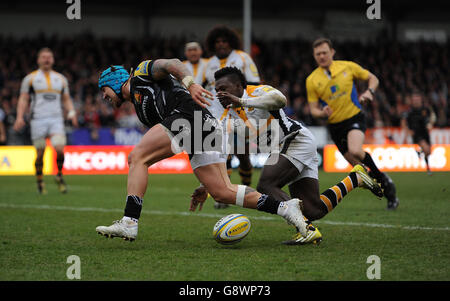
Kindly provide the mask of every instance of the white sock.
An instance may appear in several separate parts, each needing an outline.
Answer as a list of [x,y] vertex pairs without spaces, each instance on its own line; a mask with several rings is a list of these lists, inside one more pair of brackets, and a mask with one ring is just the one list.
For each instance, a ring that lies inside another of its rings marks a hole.
[[138,219],[130,217],[124,216],[123,216],[122,220],[127,221],[132,221],[136,223],[138,223]]
[[283,217],[284,217],[287,211],[288,207],[287,202],[280,202],[279,206],[277,210],[277,214]]

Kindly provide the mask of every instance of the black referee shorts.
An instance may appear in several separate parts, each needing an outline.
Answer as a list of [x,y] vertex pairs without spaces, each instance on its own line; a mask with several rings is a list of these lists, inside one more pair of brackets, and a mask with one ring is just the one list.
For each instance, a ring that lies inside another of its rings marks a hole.
[[414,144],[418,144],[421,140],[425,140],[429,145],[431,145],[430,138],[428,131],[426,128],[424,128],[422,129],[413,131],[413,142]]
[[344,154],[348,151],[348,145],[347,136],[349,131],[356,129],[361,131],[365,134],[366,128],[365,115],[360,111],[359,113],[352,117],[339,123],[329,124],[328,127],[331,137],[331,138],[338,148],[341,153]]

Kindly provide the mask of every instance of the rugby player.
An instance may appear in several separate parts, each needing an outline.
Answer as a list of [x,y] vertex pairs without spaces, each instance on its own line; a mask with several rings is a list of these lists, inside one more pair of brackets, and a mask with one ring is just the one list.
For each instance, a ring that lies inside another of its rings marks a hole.
[[[114,222],[111,226],[100,226],[95,229],[100,234],[109,237],[119,237],[132,241],[137,237],[138,223],[147,186],[149,166],[184,150],[189,154],[190,162],[195,175],[216,201],[241,206],[279,215],[300,229],[303,236],[307,236],[309,231],[300,208],[300,200],[280,201],[267,194],[262,194],[247,186],[231,184],[226,172],[225,157],[222,146],[222,127],[206,108],[210,104],[204,97],[213,97],[210,93],[196,83],[184,64],[178,59],[143,60],[131,75],[121,66],[112,66],[101,73],[98,84],[103,93],[103,98],[117,107],[126,101],[133,102],[139,120],[150,128],[130,154],[128,160],[129,168],[126,205],[123,219]],[[200,204],[191,202],[191,210]],[[200,122],[201,130],[194,128]]]
[[[352,61],[333,61],[335,51],[330,40],[325,38],[320,38],[313,42],[313,54],[318,66],[308,77],[306,81],[307,96],[312,116],[316,118],[322,118],[327,119],[328,127],[332,139],[347,161],[352,165],[363,164],[370,169],[370,175],[380,183],[384,191],[384,196],[388,199],[387,209],[397,209],[399,201],[396,195],[396,189],[392,180],[387,174],[380,172],[369,153],[365,152],[362,147],[364,142],[366,127],[364,114],[360,102],[372,101],[379,82],[375,75]],[[354,80],[363,80],[368,82],[368,89],[358,97]]]
[[[210,59],[207,65],[205,77],[206,79],[206,89],[215,95],[215,84],[214,73],[221,68],[228,66],[232,66],[236,67],[242,71],[248,83],[253,84],[260,84],[260,78],[257,68],[250,55],[241,50],[241,44],[238,35],[231,29],[225,26],[217,26],[208,33],[206,40],[206,46],[209,52],[214,54]],[[248,142],[245,147],[246,152],[241,154],[234,152],[240,162],[239,167],[239,174],[243,185],[251,185],[252,167],[248,153]],[[217,98],[211,101],[211,107],[208,108],[215,118],[225,123],[234,119],[240,119],[233,111],[229,112],[228,116],[224,116],[224,109]],[[231,154],[227,159],[227,167],[229,175],[231,175]],[[226,207],[216,202],[215,207],[218,209]],[[226,126],[229,130],[233,124],[231,122]]]
[[183,62],[186,66],[190,73],[192,73],[194,78],[194,82],[198,84],[203,85],[205,81],[205,71],[208,59],[202,57],[203,52],[201,46],[198,42],[190,42],[185,44],[185,55],[187,60]]
[[421,92],[417,90],[414,90],[411,96],[411,107],[409,111],[405,113],[402,117],[402,127],[407,129],[411,132],[414,144],[418,144],[421,150],[424,154],[424,157],[428,174],[431,175],[428,158],[431,153],[431,145],[429,133],[433,126],[436,121],[436,116],[433,110],[424,106],[423,103],[423,97]]
[[[300,244],[320,242],[322,238],[321,232],[309,222],[321,218],[334,209],[340,202],[343,197],[355,188],[359,187],[368,188],[379,197],[382,197],[381,187],[375,180],[370,178],[365,169],[360,165],[356,165],[348,176],[339,183],[320,194],[319,190],[317,148],[314,136],[303,124],[286,116],[282,109],[286,104],[286,98],[279,90],[267,85],[247,85],[245,78],[239,69],[232,67],[225,67],[215,73],[217,97],[225,108],[236,107],[243,109],[241,116],[250,130],[256,133],[255,138],[259,141],[263,139],[268,140],[271,135],[273,122],[277,122],[277,127],[273,130],[279,130],[275,135],[279,137],[282,151],[272,150],[262,171],[257,187],[258,191],[275,196],[279,199],[288,200],[294,197],[302,201],[302,211],[307,220],[308,227],[311,231],[307,237],[303,237],[300,233],[296,234],[293,239],[285,242],[287,244]],[[192,198],[199,202],[204,202],[206,198],[206,189],[202,187],[195,191]],[[287,184],[289,188],[290,196],[281,189]]]
[[43,179],[43,160],[46,143],[46,138],[50,138],[50,141],[56,152],[57,156],[56,160],[58,170],[55,180],[58,186],[59,191],[63,193],[67,193],[67,186],[62,175],[62,170],[64,162],[64,147],[66,144],[66,136],[64,126],[63,106],[68,113],[67,118],[71,120],[73,126],[77,127],[78,123],[75,110],[69,92],[68,80],[61,74],[52,70],[54,62],[54,56],[52,50],[48,48],[42,48],[38,53],[37,58],[37,62],[39,69],[30,73],[23,79],[20,90],[20,94],[18,102],[16,120],[14,126],[14,130],[18,131],[25,126],[25,120],[24,116],[27,109],[31,97],[31,103],[30,107],[31,115],[30,125],[31,131],[31,138],[37,153],[35,164],[38,192],[42,195],[47,193]]

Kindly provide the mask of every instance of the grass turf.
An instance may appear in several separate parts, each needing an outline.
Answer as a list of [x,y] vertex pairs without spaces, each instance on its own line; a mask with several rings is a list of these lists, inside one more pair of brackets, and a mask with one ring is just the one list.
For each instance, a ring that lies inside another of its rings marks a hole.
[[[126,176],[65,176],[70,192],[64,196],[57,191],[52,177],[45,177],[48,195],[42,196],[37,195],[34,177],[0,177],[0,280],[66,280],[67,257],[74,254],[81,258],[81,280],[209,280],[367,280],[366,271],[370,264],[365,263],[369,255],[378,255],[381,260],[381,280],[450,280],[450,231],[449,227],[450,195],[450,173],[436,173],[430,177],[423,173],[392,173],[401,203],[397,211],[386,211],[386,200],[378,200],[365,190],[357,190],[350,193],[334,211],[316,223],[325,238],[320,245],[288,246],[279,243],[295,233],[281,218],[252,210],[235,207],[222,210],[213,210],[213,201],[209,199],[200,213],[188,213],[189,195],[198,183],[193,175],[150,175],[149,184],[139,225],[138,239],[132,243],[117,239],[107,239],[94,232],[97,225],[109,225],[112,221],[121,217],[125,202]],[[231,213],[245,213],[251,218],[252,229],[247,238],[234,246],[222,246],[212,239],[212,229],[218,218]],[[320,184],[322,191],[340,181],[345,175],[320,172]],[[232,181],[238,183],[238,174],[234,171]],[[254,173],[254,183],[260,173]]]

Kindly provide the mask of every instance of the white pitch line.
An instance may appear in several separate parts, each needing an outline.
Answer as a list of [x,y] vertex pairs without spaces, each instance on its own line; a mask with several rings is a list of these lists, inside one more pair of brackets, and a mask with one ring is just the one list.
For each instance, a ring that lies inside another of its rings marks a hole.
[[[74,211],[87,212],[106,212],[123,213],[123,209],[110,209],[91,207],[77,207],[63,206],[43,205],[21,204],[16,204],[0,203],[0,207],[18,209],[29,209],[52,210]],[[349,226],[359,226],[377,228],[390,228],[406,230],[423,230],[446,231],[450,231],[450,227],[434,227],[410,226],[369,223],[354,222],[324,221],[319,220],[313,222],[320,224],[338,225]],[[200,217],[219,218],[223,217],[223,214],[218,214],[183,212],[174,212],[151,210],[142,210],[142,214],[157,215],[167,215],[190,216]],[[270,216],[247,216],[251,219],[258,220],[280,220],[280,217]]]

